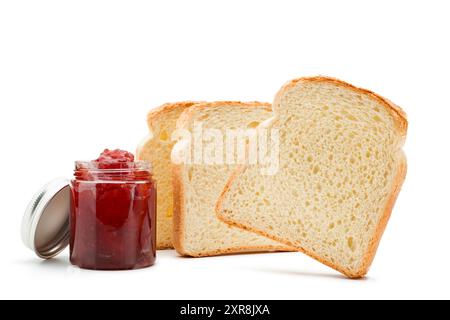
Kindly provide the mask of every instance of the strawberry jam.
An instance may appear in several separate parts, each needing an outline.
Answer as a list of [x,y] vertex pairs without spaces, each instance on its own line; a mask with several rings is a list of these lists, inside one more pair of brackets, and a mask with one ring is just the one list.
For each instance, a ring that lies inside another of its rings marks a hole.
[[110,150],[106,149],[97,160],[86,162],[77,161],[74,176],[71,185],[72,195],[70,225],[71,230],[70,249],[70,255],[71,263],[82,268],[104,270],[120,270],[142,268],[154,265],[156,249],[156,185],[152,178],[149,163],[142,161],[135,162],[133,154],[120,150]]

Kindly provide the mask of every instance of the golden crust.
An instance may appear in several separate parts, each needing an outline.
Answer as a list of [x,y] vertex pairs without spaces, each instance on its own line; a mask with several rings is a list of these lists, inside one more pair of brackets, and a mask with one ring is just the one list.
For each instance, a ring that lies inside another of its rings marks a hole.
[[[147,123],[151,137],[154,130],[154,126],[155,122],[159,120],[159,118],[166,114],[171,112],[178,108],[188,108],[194,105],[199,102],[189,101],[183,101],[181,102],[167,103],[160,106],[151,110],[147,115]],[[174,249],[173,245],[166,242],[162,243],[157,240],[157,250],[161,250]],[[141,152],[142,152],[139,146],[136,152],[137,159],[141,159]],[[151,140],[151,138],[144,143],[141,145],[143,146]]]
[[182,165],[178,165],[172,164],[172,172],[173,194],[173,238],[172,236],[174,248],[177,252],[182,255],[187,255],[183,245],[182,239],[184,239],[184,230],[182,227],[184,220],[183,212],[185,211],[184,206],[184,191],[181,183],[181,179]]
[[270,108],[273,106],[269,103],[265,103],[256,101],[249,102],[233,101],[218,101],[214,102],[201,102],[194,105],[186,109],[180,116],[177,122],[177,128],[186,128],[188,124],[193,116],[195,112],[203,109],[220,107],[232,105],[238,107],[259,107],[264,106]]
[[[382,236],[392,212],[395,203],[406,176],[407,168],[406,158],[402,150],[399,149],[400,154],[399,164],[390,197],[387,202],[386,207],[368,247],[367,253],[365,254],[359,270],[355,272],[326,260],[310,251],[298,245],[256,229],[248,225],[245,225],[229,219],[222,214],[221,209],[224,200],[227,193],[240,174],[246,170],[247,166],[241,166],[236,169],[230,177],[216,205],[216,216],[222,221],[232,226],[235,226],[253,232],[284,244],[295,248],[299,251],[338,271],[352,279],[358,279],[364,277],[367,273],[372,263]],[[348,88],[358,93],[365,94],[381,103],[392,115],[400,135],[404,139],[406,136],[408,125],[406,114],[402,109],[388,100],[368,90],[359,88],[335,78],[323,77],[313,77],[301,78],[290,81],[281,88],[276,97],[273,108],[275,113],[277,112],[277,104],[280,98],[286,91],[295,87],[298,83],[313,82],[327,82]]]
[[[184,191],[182,181],[183,164],[172,164],[172,179],[174,195],[174,204],[173,221],[174,229],[173,242],[175,249],[180,255],[194,257],[203,257],[229,254],[236,253],[270,251],[292,251],[296,250],[282,245],[278,246],[240,246],[223,249],[213,250],[208,252],[204,252],[200,254],[194,254],[186,250],[183,245],[184,233],[184,227],[183,229],[185,215],[184,198]],[[260,107],[262,106],[271,107],[271,103],[253,102],[227,101],[219,101],[217,102],[201,103],[193,105],[193,106],[185,110],[180,116],[177,122],[177,128],[181,129],[185,129],[194,115],[196,111],[208,108],[212,108],[232,105],[242,107]]]
[[357,87],[353,85],[338,79],[330,77],[320,76],[316,76],[314,77],[305,77],[292,80],[288,82],[281,88],[276,96],[275,102],[283,94],[288,90],[294,88],[297,84],[302,83],[307,83],[322,82],[329,83],[349,89],[357,93],[364,94],[382,104],[390,112],[394,119],[400,134],[403,138],[406,136],[408,125],[407,116],[405,112],[398,106],[389,100],[369,90]]
[[154,126],[154,122],[158,120],[158,118],[165,114],[170,112],[180,107],[187,108],[188,108],[200,102],[190,101],[180,101],[182,102],[166,103],[158,107],[151,110],[147,115],[147,123],[150,131],[152,131]]
[[371,240],[369,246],[368,251],[363,260],[363,262],[359,273],[355,274],[355,277],[362,277],[367,273],[369,268],[372,263],[379,245],[382,236],[384,232],[391,215],[394,206],[399,194],[404,181],[406,177],[407,169],[407,162],[405,154],[402,151],[399,169],[395,178],[392,191],[390,197],[387,202],[384,212],[376,229],[374,236]]

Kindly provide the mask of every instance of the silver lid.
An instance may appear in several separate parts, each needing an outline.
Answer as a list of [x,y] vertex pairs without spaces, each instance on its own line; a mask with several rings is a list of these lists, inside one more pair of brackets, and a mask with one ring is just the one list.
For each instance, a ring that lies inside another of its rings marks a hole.
[[69,180],[61,178],[52,181],[47,184],[34,195],[25,212],[22,222],[22,239],[25,245],[36,253],[40,258],[49,259],[55,256],[67,247],[69,243],[70,233],[69,227],[70,205],[70,189]]

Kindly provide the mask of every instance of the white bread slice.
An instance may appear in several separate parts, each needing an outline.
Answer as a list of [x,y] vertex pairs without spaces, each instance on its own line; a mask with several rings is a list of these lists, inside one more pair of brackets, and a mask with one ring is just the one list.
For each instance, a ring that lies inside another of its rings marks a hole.
[[294,80],[286,84],[277,94],[273,107],[275,116],[256,130],[275,128],[280,130],[280,171],[274,176],[262,176],[257,167],[241,167],[234,172],[219,200],[216,209],[219,219],[231,225],[255,232],[294,247],[351,278],[362,278],[368,271],[406,174],[406,159],[402,150],[407,130],[406,116],[401,109],[389,101],[371,92],[332,78],[314,77]]
[[176,126],[176,122],[182,112],[196,103],[188,101],[186,102],[168,103],[150,111],[147,117],[147,121],[150,132],[148,137],[138,148],[136,154],[138,160],[146,160],[151,162],[154,176],[157,183],[157,249],[173,249],[172,239],[173,227],[172,216],[173,218],[173,202],[172,179],[170,155],[172,148],[175,143],[171,139],[172,133]]
[[[274,241],[247,231],[232,227],[218,220],[215,213],[215,207],[217,200],[236,165],[214,165],[182,163],[188,148],[193,148],[194,144],[182,139],[174,147],[172,154],[173,168],[174,202],[174,246],[178,253],[186,256],[199,257],[233,253],[263,251],[286,251],[287,247]],[[226,129],[247,128],[253,128],[260,122],[272,116],[270,104],[255,102],[247,103],[221,102],[198,104],[185,111],[180,117],[177,127],[193,132],[194,123],[202,122],[203,129],[219,129],[224,136]]]

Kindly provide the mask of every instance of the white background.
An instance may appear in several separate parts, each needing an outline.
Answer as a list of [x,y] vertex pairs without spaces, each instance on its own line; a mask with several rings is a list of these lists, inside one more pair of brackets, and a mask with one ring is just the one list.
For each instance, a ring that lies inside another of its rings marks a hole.
[[[13,0],[0,2],[0,133],[1,140],[0,177],[0,298],[221,298],[226,299],[255,298],[291,299],[308,298],[450,298],[450,252],[449,127],[450,21],[449,1],[359,1],[265,1],[261,0],[118,1],[32,1]],[[187,100],[257,100],[270,101],[283,83],[293,78],[318,74],[334,76],[384,95],[403,107],[408,114],[410,123],[406,149],[409,160],[409,174],[367,280],[348,281],[334,271],[299,253],[244,255],[198,259],[179,258],[173,251],[160,253],[155,267],[144,270],[114,273],[83,271],[69,265],[67,252],[54,260],[43,262],[22,245],[19,232],[22,213],[29,199],[42,184],[56,176],[71,177],[74,159],[92,159],[105,147],[134,150],[146,133],[146,114],[151,108],[168,101]]]

